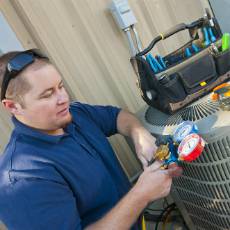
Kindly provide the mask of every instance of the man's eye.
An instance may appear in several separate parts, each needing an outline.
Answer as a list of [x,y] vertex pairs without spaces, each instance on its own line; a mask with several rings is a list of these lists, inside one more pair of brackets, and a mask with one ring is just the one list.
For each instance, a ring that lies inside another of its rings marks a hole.
[[52,93],[48,93],[50,94],[46,94],[41,97],[43,98],[48,98],[52,96]]

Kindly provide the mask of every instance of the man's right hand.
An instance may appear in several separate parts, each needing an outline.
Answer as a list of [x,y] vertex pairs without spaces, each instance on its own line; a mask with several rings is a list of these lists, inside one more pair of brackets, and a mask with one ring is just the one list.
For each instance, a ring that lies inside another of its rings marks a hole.
[[145,168],[134,187],[118,202],[116,206],[112,209],[102,218],[96,222],[92,224],[85,229],[90,230],[96,230],[119,229],[130,229],[141,213],[148,204],[152,201],[159,199],[168,195],[169,194],[172,182],[172,176],[174,176],[176,171],[178,167],[174,167],[166,170],[161,168],[163,162],[157,161]]
[[141,213],[147,205],[150,202],[166,196],[169,194],[171,186],[172,180],[171,173],[175,171],[175,168],[166,170],[160,168],[163,162],[156,161],[151,165],[145,168],[134,187],[129,191],[127,195],[122,198],[115,207],[108,212],[105,216],[96,222],[92,224],[85,229],[90,230],[96,230],[119,229],[126,230],[130,229]]
[[148,203],[154,200],[156,200],[166,196],[169,194],[172,182],[172,173],[177,169],[161,169],[160,167],[162,166],[162,162],[156,160],[153,164],[145,168],[143,172],[139,178],[133,189],[140,196],[142,196],[143,200],[144,201]]

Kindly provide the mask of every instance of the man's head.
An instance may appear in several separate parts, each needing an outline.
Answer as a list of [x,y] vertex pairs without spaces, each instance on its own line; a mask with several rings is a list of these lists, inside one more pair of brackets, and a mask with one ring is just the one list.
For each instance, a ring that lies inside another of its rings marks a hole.
[[27,51],[25,52],[12,52],[5,54],[0,57],[0,80],[2,103],[4,107],[20,121],[27,125],[37,129],[44,130],[45,132],[52,133],[62,128],[71,121],[71,116],[69,112],[69,97],[63,85],[61,76],[55,67],[50,63],[48,59],[41,56],[35,51]]

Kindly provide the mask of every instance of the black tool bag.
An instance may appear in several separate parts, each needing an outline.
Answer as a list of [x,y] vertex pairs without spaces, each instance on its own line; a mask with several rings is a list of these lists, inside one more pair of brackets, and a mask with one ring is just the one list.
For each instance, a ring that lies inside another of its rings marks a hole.
[[[199,47],[199,51],[192,54],[188,57],[183,56],[186,48],[191,46],[197,39],[198,42],[198,30],[203,28],[209,25],[210,19],[205,18],[201,18],[190,24],[179,24],[168,31],[156,37],[144,51],[138,53],[131,61],[138,76],[138,86],[140,89],[142,97],[148,105],[155,107],[164,112],[171,114],[211,91],[215,86],[226,80],[230,75],[225,73],[230,70],[230,59],[226,62],[226,58],[230,57],[230,51],[223,53],[214,54],[211,48],[212,44],[208,45],[203,48]],[[158,72],[154,72],[150,65],[146,60],[146,56],[158,41],[165,39],[182,30],[188,30],[191,38],[189,42],[182,47],[162,58],[170,63],[164,70]],[[215,46],[219,48],[222,34],[219,26],[215,18],[212,18],[214,25],[212,29],[216,39]],[[176,57],[180,57],[178,61]],[[172,59],[177,61],[172,62]]]

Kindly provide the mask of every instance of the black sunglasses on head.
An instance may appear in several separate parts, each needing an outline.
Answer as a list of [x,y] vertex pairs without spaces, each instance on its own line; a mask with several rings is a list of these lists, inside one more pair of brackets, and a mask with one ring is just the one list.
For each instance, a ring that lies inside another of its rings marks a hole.
[[32,50],[27,50],[19,53],[17,54],[12,58],[11,58],[7,64],[5,73],[3,78],[1,90],[1,102],[4,98],[5,100],[5,96],[10,80],[14,78],[28,66],[34,62],[36,58],[43,58],[48,59],[48,57],[47,57],[40,52],[40,50],[36,49],[30,49]]

